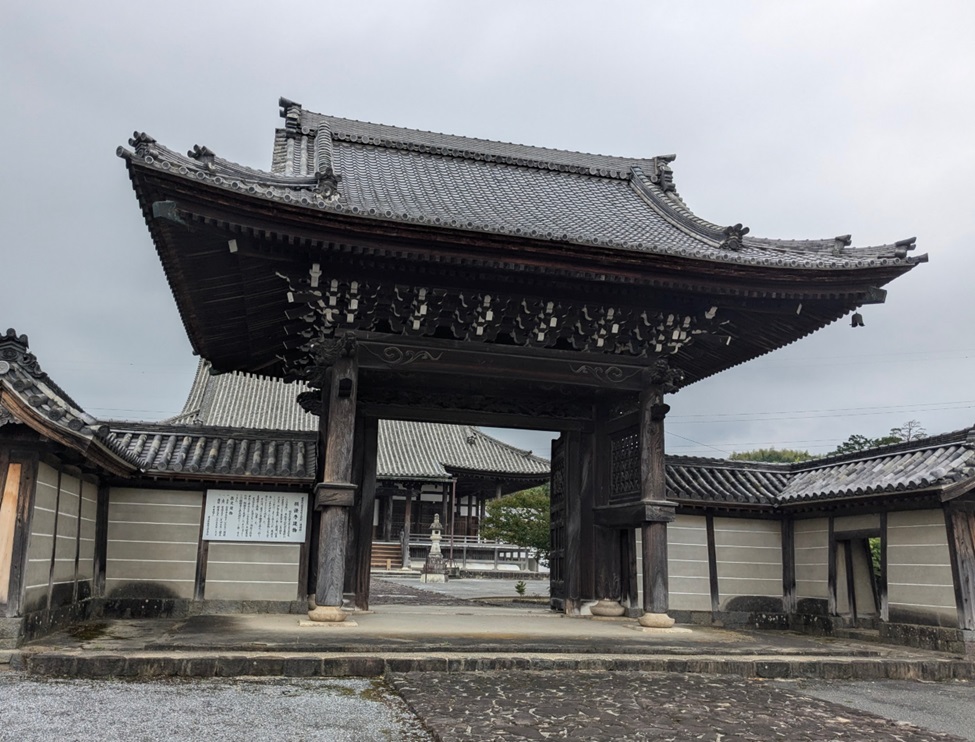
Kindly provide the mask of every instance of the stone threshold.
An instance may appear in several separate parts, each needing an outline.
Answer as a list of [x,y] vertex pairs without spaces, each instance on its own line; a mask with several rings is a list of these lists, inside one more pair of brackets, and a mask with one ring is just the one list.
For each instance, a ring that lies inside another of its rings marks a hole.
[[256,652],[242,653],[197,652],[133,652],[129,653],[60,651],[25,652],[13,656],[10,668],[41,676],[91,678],[235,677],[248,676],[311,677],[376,677],[391,673],[422,672],[469,672],[497,670],[669,672],[740,676],[744,678],[850,680],[911,680],[931,682],[975,679],[975,661],[960,659],[903,659],[848,657],[754,656],[750,657],[593,655],[526,654],[515,657],[507,654],[447,653],[403,653],[381,654]]

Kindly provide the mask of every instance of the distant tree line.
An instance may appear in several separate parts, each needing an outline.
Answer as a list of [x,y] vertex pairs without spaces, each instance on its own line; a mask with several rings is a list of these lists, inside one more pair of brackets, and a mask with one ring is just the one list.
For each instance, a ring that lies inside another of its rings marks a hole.
[[918,420],[910,420],[899,426],[895,427],[885,436],[873,438],[859,434],[854,434],[827,454],[817,456],[803,450],[764,448],[741,452],[733,452],[729,458],[733,460],[779,463],[789,463],[800,462],[818,458],[855,452],[886,445],[917,440],[926,437],[926,431]]

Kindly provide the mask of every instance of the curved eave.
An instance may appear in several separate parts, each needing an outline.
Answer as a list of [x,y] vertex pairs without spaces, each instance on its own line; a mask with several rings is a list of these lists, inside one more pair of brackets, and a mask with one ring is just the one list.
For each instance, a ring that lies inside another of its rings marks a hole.
[[128,476],[139,472],[139,467],[115,451],[110,444],[98,438],[96,434],[76,430],[47,419],[18,394],[8,389],[5,383],[0,383],[0,402],[16,419],[42,436],[75,451],[96,467],[110,474],[118,476]]
[[[895,258],[898,244],[852,250],[825,240],[785,241],[743,238],[744,247],[763,247],[769,255],[758,256],[728,248],[719,257],[692,255],[683,250],[670,250],[667,245],[645,245],[598,239],[575,241],[570,236],[506,230],[455,219],[431,219],[349,207],[336,200],[327,200],[313,190],[314,179],[265,173],[216,159],[211,168],[155,145],[154,154],[141,157],[121,147],[117,153],[126,160],[137,191],[135,169],[180,179],[198,193],[211,190],[214,201],[227,203],[227,195],[242,205],[250,201],[255,214],[265,211],[257,204],[272,204],[274,213],[291,221],[294,228],[331,224],[348,230],[350,239],[362,231],[369,235],[394,234],[399,237],[464,244],[502,242],[509,262],[520,244],[541,251],[553,247],[558,255],[568,250],[589,262],[592,258],[616,260],[636,259],[642,266],[654,259],[676,258],[681,265],[700,263],[702,273],[724,268],[734,274],[736,268],[767,268],[771,278],[784,271],[842,273],[870,268],[890,268],[895,276],[926,260],[926,256]],[[714,249],[722,228],[676,207],[683,203],[649,184],[633,189],[675,228],[697,239],[703,248]],[[788,256],[826,255],[831,251],[844,259],[840,263],[823,261],[810,265],[789,264]],[[148,221],[152,213],[142,204]]]

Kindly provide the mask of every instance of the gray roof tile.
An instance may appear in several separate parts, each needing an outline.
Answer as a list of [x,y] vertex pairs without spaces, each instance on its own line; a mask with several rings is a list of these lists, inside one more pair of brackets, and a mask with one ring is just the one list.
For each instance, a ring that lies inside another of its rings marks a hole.
[[[283,100],[285,126],[275,137],[271,172],[261,171],[206,154],[181,155],[138,133],[130,142],[135,152],[119,147],[119,154],[143,167],[158,169],[250,196],[368,219],[522,237],[585,246],[595,245],[636,252],[673,255],[718,262],[814,269],[849,269],[885,265],[911,265],[927,257],[907,258],[914,241],[852,250],[846,237],[815,240],[762,239],[744,236],[730,249],[725,243],[725,228],[694,215],[675,191],[661,184],[658,170],[674,158],[629,158],[564,151],[440,134],[349,120],[306,111],[296,104]],[[340,178],[333,191],[324,192],[319,188],[324,159]]]
[[[460,469],[514,475],[530,475],[547,476],[550,467],[547,460],[503,443],[470,426],[381,420],[379,430],[378,477],[384,478],[448,479],[452,470]],[[290,384],[277,379],[235,372],[213,376],[209,372],[209,363],[201,360],[183,411],[165,423],[180,425],[205,425],[245,432],[254,428],[281,431],[312,432],[317,430],[318,418],[304,411],[296,402],[296,396],[309,388],[300,382]]]

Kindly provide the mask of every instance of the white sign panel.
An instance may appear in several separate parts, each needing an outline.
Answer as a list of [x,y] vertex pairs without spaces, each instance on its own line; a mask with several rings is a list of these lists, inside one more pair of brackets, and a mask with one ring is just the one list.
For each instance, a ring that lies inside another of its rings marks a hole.
[[222,541],[287,542],[304,543],[308,500],[308,495],[299,493],[279,493],[224,490],[208,490],[206,498],[203,540]]

